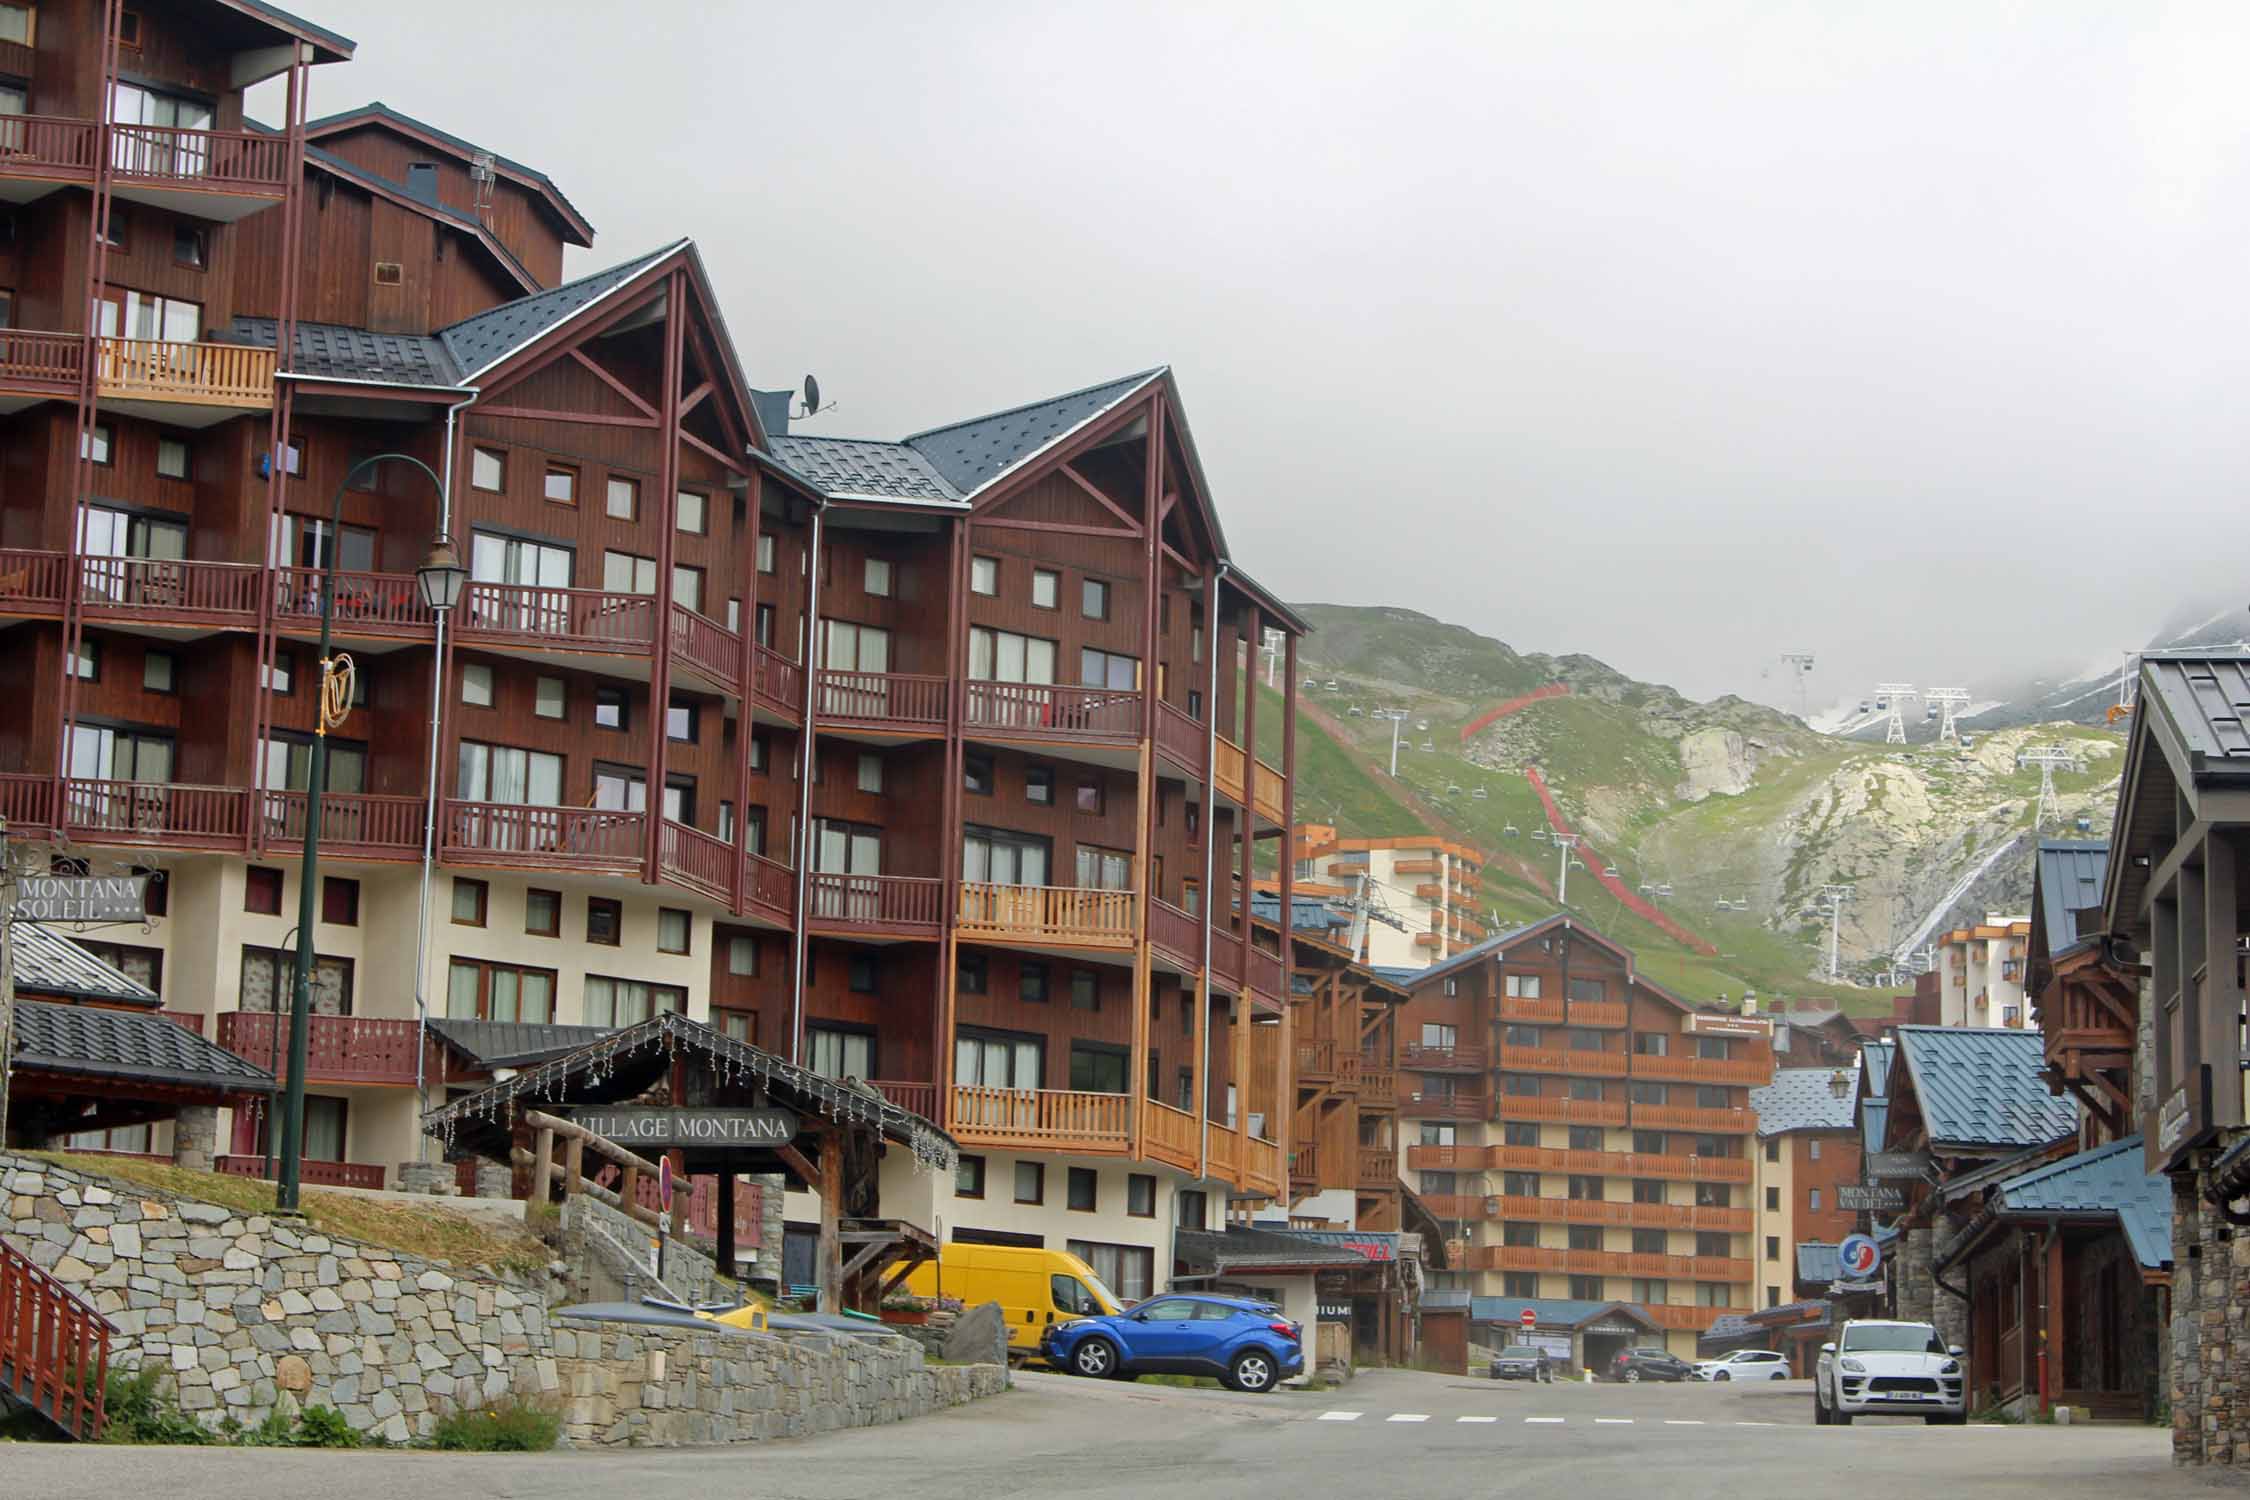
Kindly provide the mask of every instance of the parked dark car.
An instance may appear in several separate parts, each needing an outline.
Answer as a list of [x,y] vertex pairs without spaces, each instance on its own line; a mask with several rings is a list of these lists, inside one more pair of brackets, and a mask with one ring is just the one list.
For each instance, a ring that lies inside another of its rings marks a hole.
[[1302,1326],[1285,1318],[1270,1304],[1229,1297],[1165,1294],[1143,1302],[1123,1312],[1074,1319],[1047,1327],[1042,1337],[1042,1353],[1050,1365],[1085,1377],[1129,1379],[1141,1373],[1175,1373],[1215,1377],[1235,1390],[1262,1394],[1303,1371]]
[[1618,1352],[1611,1363],[1610,1378],[1627,1383],[1645,1381],[1685,1381],[1694,1378],[1694,1367],[1658,1347],[1629,1347]]
[[1555,1378],[1551,1358],[1544,1349],[1521,1346],[1512,1346],[1498,1351],[1492,1358],[1489,1370],[1490,1378],[1496,1380],[1522,1379],[1538,1382],[1550,1382]]

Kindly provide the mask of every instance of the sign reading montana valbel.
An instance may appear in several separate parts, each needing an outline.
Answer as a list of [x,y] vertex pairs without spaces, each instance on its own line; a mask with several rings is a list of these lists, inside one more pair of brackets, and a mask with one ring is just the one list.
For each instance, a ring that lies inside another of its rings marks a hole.
[[791,1143],[799,1132],[799,1119],[790,1111],[771,1109],[742,1109],[595,1108],[573,1111],[574,1122],[614,1143],[631,1148],[673,1149],[767,1147]]
[[125,876],[25,876],[18,883],[14,919],[60,923],[81,922],[145,922],[147,875]]

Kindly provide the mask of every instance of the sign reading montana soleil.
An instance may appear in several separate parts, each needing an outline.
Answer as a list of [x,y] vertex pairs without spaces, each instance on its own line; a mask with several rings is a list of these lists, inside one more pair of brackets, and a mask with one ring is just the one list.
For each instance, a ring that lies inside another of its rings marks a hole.
[[28,876],[19,879],[13,919],[47,922],[145,922],[147,875],[106,877]]
[[622,1108],[577,1110],[571,1115],[575,1123],[616,1144],[630,1148],[674,1149],[771,1147],[791,1143],[800,1131],[798,1117],[789,1111],[772,1109],[735,1110],[715,1109]]

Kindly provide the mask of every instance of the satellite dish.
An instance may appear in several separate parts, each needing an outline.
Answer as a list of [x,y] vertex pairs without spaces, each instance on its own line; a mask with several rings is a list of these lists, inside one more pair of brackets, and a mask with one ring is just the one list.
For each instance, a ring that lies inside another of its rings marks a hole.
[[808,372],[803,383],[803,401],[806,415],[817,413],[820,408],[820,388],[816,377]]

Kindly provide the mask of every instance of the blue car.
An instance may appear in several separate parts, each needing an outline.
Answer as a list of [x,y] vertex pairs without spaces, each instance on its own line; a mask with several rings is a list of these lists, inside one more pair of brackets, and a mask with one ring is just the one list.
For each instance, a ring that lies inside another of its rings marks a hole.
[[1042,1355],[1055,1368],[1091,1378],[1132,1378],[1143,1373],[1174,1373],[1215,1377],[1234,1390],[1263,1394],[1304,1369],[1301,1325],[1287,1319],[1271,1304],[1231,1297],[1168,1294],[1146,1300],[1120,1313],[1074,1319],[1048,1327],[1042,1338]]

